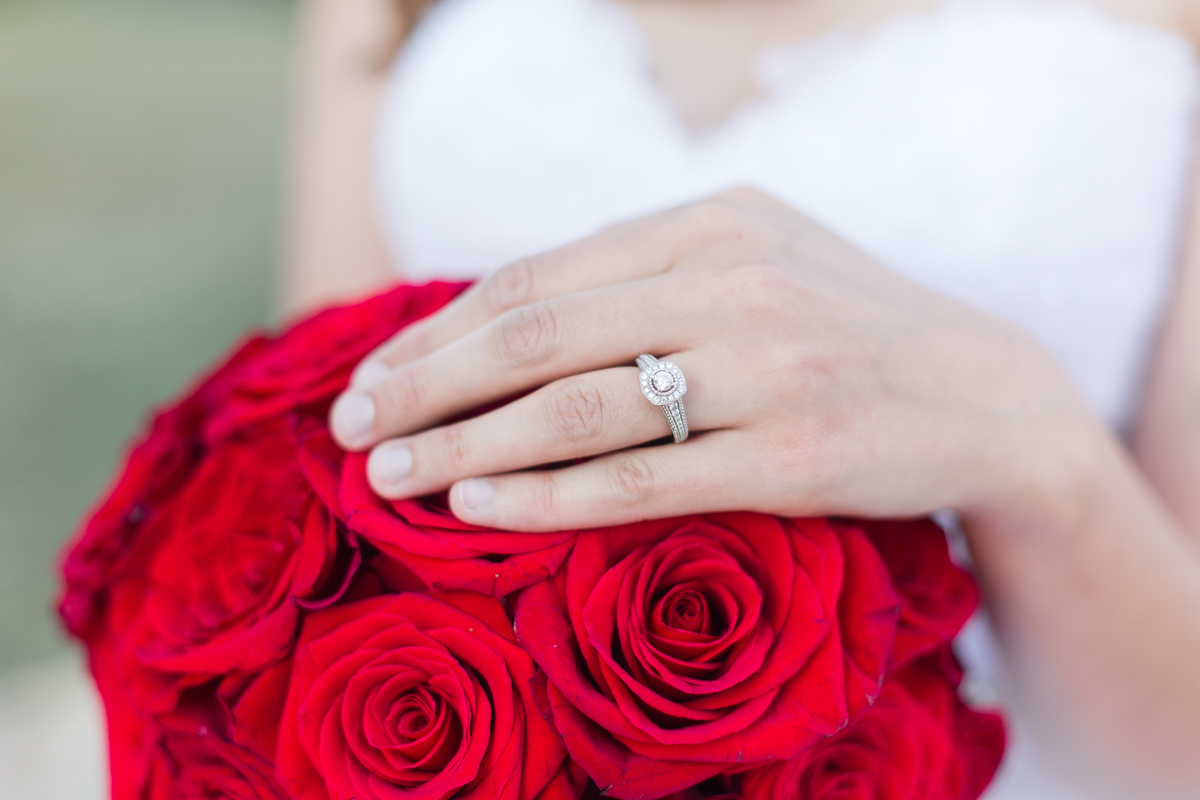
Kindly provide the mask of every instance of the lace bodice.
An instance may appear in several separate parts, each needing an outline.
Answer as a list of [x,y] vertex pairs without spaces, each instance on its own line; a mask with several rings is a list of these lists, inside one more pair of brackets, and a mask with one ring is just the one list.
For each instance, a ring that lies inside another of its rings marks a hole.
[[[819,220],[884,263],[925,285],[1010,321],[1035,337],[1054,355],[1095,410],[1119,429],[1129,421],[1172,276],[1186,196],[1200,73],[1192,47],[1181,35],[1112,19],[1085,6],[1028,0],[953,0],[935,12],[902,16],[862,36],[841,32],[763,53],[756,67],[761,93],[718,128],[699,135],[686,129],[651,78],[640,32],[613,0],[440,0],[398,59],[378,127],[376,159],[378,217],[395,260],[411,278],[482,275],[506,262],[590,234],[604,225],[747,183],[762,188]],[[1032,764],[1017,721],[1013,754],[993,796],[1070,798]],[[986,635],[975,635],[967,656],[985,677],[992,670]]]

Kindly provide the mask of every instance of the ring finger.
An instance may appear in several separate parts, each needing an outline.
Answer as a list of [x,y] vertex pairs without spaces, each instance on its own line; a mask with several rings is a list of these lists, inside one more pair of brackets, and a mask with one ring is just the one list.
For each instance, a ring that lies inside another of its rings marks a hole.
[[[601,370],[556,381],[527,396],[484,415],[381,444],[373,450],[368,461],[368,476],[375,491],[387,498],[409,497],[442,490],[463,478],[497,474],[620,450],[671,434],[663,410],[647,401],[639,389],[637,367]],[[690,428],[695,431],[731,426],[736,412],[713,399],[706,389],[694,354],[684,354],[675,359],[688,379],[690,387],[685,400]]]

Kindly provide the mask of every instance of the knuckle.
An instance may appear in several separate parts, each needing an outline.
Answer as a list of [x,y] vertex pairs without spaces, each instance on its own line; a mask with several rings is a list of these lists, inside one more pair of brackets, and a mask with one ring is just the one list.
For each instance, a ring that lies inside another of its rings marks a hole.
[[617,500],[625,504],[634,505],[648,501],[654,494],[655,478],[645,458],[636,452],[626,452],[613,457],[609,462],[607,468],[607,479],[610,491]]
[[737,205],[721,197],[699,201],[685,208],[681,221],[684,237],[699,243],[708,243],[743,240],[752,234],[752,224],[748,217]]
[[795,280],[786,270],[768,260],[750,260],[716,270],[711,282],[705,287],[709,300],[726,304],[741,315],[764,321],[774,319],[780,311],[797,306]]
[[411,325],[395,337],[390,344],[390,350],[400,357],[414,358],[433,351],[436,347],[433,334],[434,328],[432,322],[434,318],[425,318]]
[[732,203],[750,206],[759,206],[773,202],[773,198],[765,192],[754,186],[747,184],[743,184],[731,188],[717,195],[717,199],[724,200]]
[[444,475],[455,476],[468,474],[468,453],[461,425],[452,425],[443,430],[436,447],[432,448],[436,453],[436,463]]
[[530,489],[530,501],[534,510],[543,514],[549,514],[555,510],[558,502],[559,487],[553,475],[542,473],[533,473],[533,479]]
[[505,362],[518,366],[529,366],[545,361],[554,351],[557,328],[556,316],[545,303],[537,303],[510,311],[501,319],[498,331],[498,354]]
[[733,288],[757,297],[768,298],[776,298],[790,292],[793,280],[789,274],[778,265],[768,260],[761,260],[740,264],[727,270],[727,279]]
[[426,397],[426,386],[421,370],[411,367],[394,371],[387,388],[387,394],[396,408],[402,410],[410,410],[420,408]]
[[546,408],[548,426],[552,436],[574,442],[596,438],[604,428],[605,403],[602,393],[593,382],[580,380],[570,383],[554,391]]
[[535,256],[510,263],[498,270],[488,281],[485,288],[485,294],[488,304],[497,311],[505,311],[527,304],[533,295],[534,278],[541,256]]

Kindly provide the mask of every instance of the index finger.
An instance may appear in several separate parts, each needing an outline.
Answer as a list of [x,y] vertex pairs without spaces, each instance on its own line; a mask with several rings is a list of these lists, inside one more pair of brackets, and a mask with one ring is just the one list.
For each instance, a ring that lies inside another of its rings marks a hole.
[[512,309],[571,293],[623,283],[667,272],[711,235],[713,227],[704,223],[706,204],[693,204],[610,227],[591,237],[507,265],[475,285],[437,313],[405,329],[364,359],[350,383],[353,388],[366,389],[382,380],[392,368],[415,361],[471,333]]

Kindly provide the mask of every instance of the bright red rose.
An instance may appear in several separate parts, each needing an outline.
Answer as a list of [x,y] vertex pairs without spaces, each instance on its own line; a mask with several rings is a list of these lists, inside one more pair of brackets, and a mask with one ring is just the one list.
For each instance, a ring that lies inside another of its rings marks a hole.
[[273,765],[248,751],[211,735],[196,735],[168,733],[157,748],[145,800],[210,800],[215,797],[224,800],[288,800],[288,796],[275,780]]
[[984,791],[998,766],[1004,747],[1004,728],[999,716],[966,708],[956,694],[957,675],[947,676],[936,654],[912,662],[888,675],[881,695],[872,708],[854,726],[800,754],[797,758],[748,772],[742,779],[742,792],[746,800],[974,800]]
[[297,647],[277,752],[278,775],[297,800],[375,800],[379,798],[505,800],[530,800],[550,788],[549,796],[560,797],[569,783],[562,771],[565,751],[534,705],[529,684],[535,673],[534,663],[519,647],[500,602],[474,593],[451,593],[439,597],[406,592],[315,612],[307,618]]
[[359,303],[327,309],[300,322],[276,338],[253,340],[257,350],[254,358],[244,359],[223,373],[219,382],[224,397],[206,424],[208,440],[219,440],[262,420],[301,410],[322,418],[335,396],[344,389],[359,361],[403,327],[435,312],[463,291],[469,284],[433,282],[422,286],[403,285]]
[[[359,560],[357,549],[320,498],[302,465],[298,432],[292,419],[261,424],[250,434],[215,447],[150,525],[164,529],[153,535],[159,546],[146,559],[143,574],[112,587],[114,625],[124,632],[128,680],[141,706],[168,711],[179,689],[234,671],[253,672],[271,663],[289,650],[304,605],[315,607],[334,601],[344,590]],[[306,441],[311,448],[328,435],[309,430]]]
[[[397,590],[468,590],[499,597],[554,575],[570,552],[577,534],[573,531],[553,533],[517,533],[473,526],[456,518],[440,498],[417,498],[392,502],[381,498],[372,491],[366,476],[366,454],[351,454],[346,460],[340,497],[349,528],[380,549],[387,557],[377,567]],[[387,559],[397,563],[389,566]]]
[[878,554],[858,529],[824,520],[787,520],[759,514],[733,513],[646,522],[582,533],[564,572],[519,594],[515,625],[521,642],[546,673],[543,699],[571,754],[607,795],[625,799],[661,797],[733,768],[793,756],[861,716],[880,689],[900,603]]

